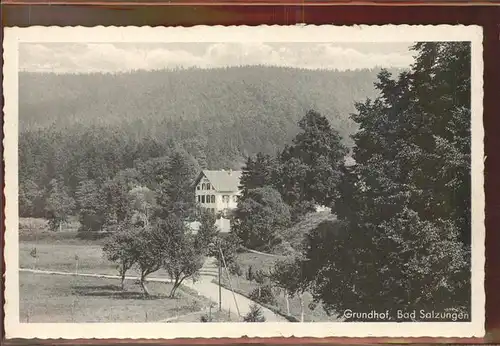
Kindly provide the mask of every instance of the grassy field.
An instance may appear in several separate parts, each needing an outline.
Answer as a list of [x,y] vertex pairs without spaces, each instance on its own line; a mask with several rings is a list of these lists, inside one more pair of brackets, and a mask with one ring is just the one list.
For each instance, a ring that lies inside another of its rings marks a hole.
[[[140,289],[133,280],[126,281],[127,293],[116,292],[119,282],[113,279],[65,277],[48,275],[49,279],[40,279],[41,285],[37,285],[33,274],[21,273],[21,289],[24,294],[21,299],[22,311],[21,319],[26,320],[30,314],[32,320],[43,319],[39,322],[48,322],[55,318],[67,319],[72,317],[76,321],[87,318],[94,318],[99,321],[112,320],[120,313],[124,313],[128,321],[144,321],[146,317],[144,313],[155,300],[142,300]],[[55,271],[117,275],[116,265],[106,259],[102,252],[102,240],[83,240],[76,238],[77,222],[72,220],[62,231],[54,232],[47,229],[45,220],[37,219],[21,219],[19,257],[20,267],[24,268]],[[250,265],[254,272],[259,269],[269,272],[278,258],[249,252],[238,253],[238,260],[244,275],[240,277],[233,276],[231,281],[234,288],[243,295],[247,296],[259,285],[244,279]],[[334,320],[326,314],[320,305],[311,310],[308,304],[312,302],[312,298],[307,292],[304,296],[305,322]],[[191,311],[183,309],[189,313],[175,321],[198,321],[206,311]],[[158,295],[166,294],[168,284],[151,282],[148,286],[151,292]],[[80,307],[90,307],[95,303],[96,312],[86,316],[91,310],[82,309],[82,315],[75,316],[70,308],[75,300]],[[291,313],[295,318],[300,318],[300,300],[296,297],[289,300]],[[286,312],[286,301],[283,295],[277,294],[275,308],[285,315]],[[172,317],[171,312],[167,312],[158,318],[154,307],[148,317],[153,321]],[[226,321],[235,317],[225,313],[217,314],[214,310],[213,321]],[[123,295],[131,299],[129,308],[115,308],[116,302],[129,304]],[[167,277],[166,273],[161,270],[152,274],[151,277]],[[81,286],[80,292],[84,291],[91,294],[84,295],[75,293],[73,286]],[[44,297],[57,297],[60,289],[62,298],[52,302]],[[87,306],[83,297],[91,296],[93,300]],[[132,269],[126,275],[137,275],[136,270]],[[229,288],[227,278],[224,278],[224,285]],[[169,298],[161,298],[161,302],[167,302]],[[36,255],[32,256],[35,248]],[[61,317],[56,316],[61,312]],[[75,281],[81,281],[78,285]],[[57,306],[61,309],[59,313]]]
[[[94,273],[114,275],[117,274],[116,265],[105,258],[99,245],[71,244],[54,244],[42,242],[21,242],[19,245],[19,262],[21,268],[37,269],[46,270],[72,272],[76,271],[86,273]],[[36,256],[32,256],[33,249],[36,249]],[[74,256],[78,256],[78,269],[77,262]]]
[[[65,228],[61,231],[51,231],[46,228],[46,221],[42,219],[21,218],[20,222],[19,249],[19,264],[21,268],[69,272],[88,273],[94,273],[110,275],[117,275],[118,273],[116,264],[107,260],[102,251],[102,246],[105,239],[88,240],[84,240],[77,238],[77,226],[75,226],[75,222],[69,223],[70,228]],[[161,270],[151,275],[153,277],[166,277],[166,273]],[[126,274],[131,276],[138,274],[134,267]]]
[[73,216],[68,222],[62,225],[61,230],[55,231],[51,231],[48,227],[47,220],[38,218],[19,218],[19,241],[28,241],[35,242],[42,241],[56,243],[74,243],[78,244],[87,243],[99,243],[99,241],[90,241],[82,240],[77,238],[77,231],[80,224]]
[[[149,282],[148,286],[154,294],[151,298],[145,299],[140,288],[133,280],[129,280],[126,291],[121,291],[119,287],[119,280],[98,278],[25,273],[20,272],[20,322],[40,322],[44,323],[61,322],[158,322],[178,316],[189,314],[187,318],[194,318],[198,313],[197,322],[209,304],[209,300],[184,287],[180,288],[175,299],[167,297],[172,285],[168,283]],[[185,320],[181,317],[168,322],[180,322]]]
[[[146,300],[139,285],[133,280],[126,280],[124,292],[120,290],[120,281],[116,279],[40,274],[20,272],[20,322],[156,322],[160,321],[172,323],[181,322],[199,322],[203,315],[209,315],[209,300],[184,286],[180,288],[175,299],[167,298],[172,286],[167,283],[149,282],[148,287],[153,296]],[[103,240],[84,240],[76,238],[78,223],[73,220],[64,226],[61,231],[54,232],[49,230],[45,219],[21,218],[19,237],[19,260],[21,268],[55,271],[117,275],[116,265],[105,258],[102,251]],[[213,307],[211,314],[213,322],[238,321],[237,317],[229,312],[218,312]],[[166,272],[158,271],[151,277],[167,277]],[[131,276],[138,273],[131,269],[127,275]]]
[[243,274],[247,272],[249,267],[252,266],[253,270],[261,269],[267,272],[273,268],[274,264],[278,257],[274,257],[248,252],[243,252],[238,254],[237,258],[237,262],[240,266],[243,271]]

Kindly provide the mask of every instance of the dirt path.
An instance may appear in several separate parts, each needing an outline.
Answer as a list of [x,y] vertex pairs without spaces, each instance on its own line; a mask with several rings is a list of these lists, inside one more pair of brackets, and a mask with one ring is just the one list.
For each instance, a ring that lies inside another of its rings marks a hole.
[[[118,279],[122,279],[116,275],[110,275],[94,273],[69,272],[53,271],[24,268],[20,268],[19,271],[21,272],[25,272],[42,274],[63,275],[70,276],[93,277],[101,278]],[[147,281],[158,282],[171,282],[171,279],[165,278],[148,278]],[[135,276],[126,276],[125,279],[130,280],[139,280],[139,277]]]
[[[255,302],[237,293],[233,296],[233,292],[225,288],[221,287],[221,302],[222,310],[231,312],[237,314],[238,308],[241,316],[245,316],[250,310],[250,306]],[[219,286],[212,282],[213,276],[209,275],[202,275],[195,283],[191,280],[182,283],[187,287],[194,289],[201,295],[213,301],[217,306],[219,298]],[[60,275],[75,276],[120,279],[120,277],[115,275],[107,275],[95,273],[83,273],[67,272],[40,270],[24,268],[20,268],[19,271],[40,274]],[[288,322],[285,318],[264,307],[260,307],[267,322]],[[151,277],[146,280],[150,282],[171,282],[171,279],[165,278]],[[126,280],[139,280],[138,276],[127,276]]]

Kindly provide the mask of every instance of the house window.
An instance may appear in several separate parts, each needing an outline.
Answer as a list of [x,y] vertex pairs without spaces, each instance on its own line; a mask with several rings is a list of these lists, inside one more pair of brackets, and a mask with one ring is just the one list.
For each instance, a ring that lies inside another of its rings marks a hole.
[[197,201],[199,204],[200,200],[200,195],[198,195],[197,197]]
[[233,198],[233,202],[236,203],[238,202],[238,196],[234,195]]
[[224,203],[228,203],[229,201],[229,196],[228,195],[224,195],[223,197],[223,201]]
[[211,195],[211,203],[215,203],[215,195]]
[[200,190],[200,185],[198,185],[197,188],[197,190]]
[[202,195],[201,198],[201,203],[205,203],[205,195]]
[[204,183],[202,183],[202,190],[205,190],[206,186],[206,184]]

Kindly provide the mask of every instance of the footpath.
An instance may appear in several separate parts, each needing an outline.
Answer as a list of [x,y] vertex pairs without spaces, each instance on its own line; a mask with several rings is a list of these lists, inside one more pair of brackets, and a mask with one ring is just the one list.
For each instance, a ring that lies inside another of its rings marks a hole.
[[[183,283],[186,286],[198,291],[200,295],[202,295],[213,301],[216,306],[217,306],[219,298],[219,285],[211,281],[218,277],[218,269],[216,264],[214,264],[214,258],[207,258],[200,272],[200,278],[194,283],[191,281]],[[250,310],[250,306],[255,303],[255,302],[244,296],[235,292],[233,297],[232,291],[221,286],[221,294],[222,310],[237,313],[237,306],[239,309],[240,316],[246,315]],[[261,310],[267,322],[290,322],[282,316],[275,313],[269,309],[264,307],[257,303],[257,305],[261,307]]]

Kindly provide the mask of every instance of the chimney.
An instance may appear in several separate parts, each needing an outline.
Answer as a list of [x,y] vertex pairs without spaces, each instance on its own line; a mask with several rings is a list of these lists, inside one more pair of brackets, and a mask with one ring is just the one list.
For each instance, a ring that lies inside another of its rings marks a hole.
[[229,169],[228,172],[229,175],[232,175],[232,169]]

